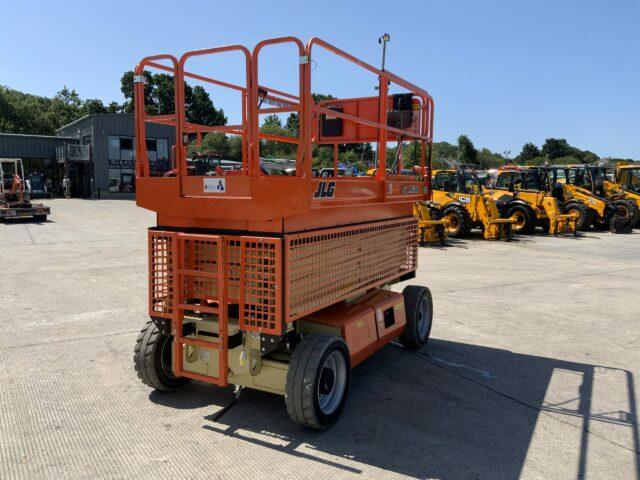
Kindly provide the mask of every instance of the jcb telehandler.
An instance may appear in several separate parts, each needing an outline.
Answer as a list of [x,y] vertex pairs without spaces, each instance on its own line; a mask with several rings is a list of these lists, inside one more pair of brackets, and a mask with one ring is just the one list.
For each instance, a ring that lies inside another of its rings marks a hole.
[[433,174],[432,187],[433,200],[443,206],[443,213],[448,222],[447,231],[449,236],[456,238],[462,238],[468,235],[471,229],[476,227],[483,230],[484,239],[504,239],[511,240],[513,231],[512,226],[517,221],[513,218],[502,218],[497,201],[482,194],[473,171],[462,167],[456,170],[435,170]]
[[567,202],[574,200],[580,201],[588,207],[585,217],[579,221],[585,229],[589,224],[600,230],[610,229],[614,233],[629,233],[637,214],[637,206],[631,201],[621,196],[613,196],[605,199],[601,190],[602,186],[600,182],[600,190],[594,186],[594,177],[587,174],[587,170],[578,166],[556,165],[533,167],[546,177],[544,182],[551,194],[558,199]]
[[575,234],[580,227],[578,220],[585,215],[586,208],[582,203],[575,201],[564,203],[547,193],[542,181],[542,177],[538,171],[515,166],[506,166],[498,169],[489,171],[489,178],[483,187],[483,192],[490,195],[494,198],[499,198],[503,195],[510,194],[527,203],[532,209],[524,209],[516,208],[513,214],[517,221],[514,227],[517,232],[526,227],[529,219],[525,217],[533,212],[535,216],[535,223],[540,226],[550,234],[555,235],[560,233]]

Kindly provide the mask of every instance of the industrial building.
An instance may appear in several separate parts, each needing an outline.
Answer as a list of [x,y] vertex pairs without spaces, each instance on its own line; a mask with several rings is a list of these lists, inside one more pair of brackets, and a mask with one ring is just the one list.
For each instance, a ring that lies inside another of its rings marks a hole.
[[[90,114],[60,128],[55,136],[10,134],[0,133],[0,158],[22,158],[27,176],[34,174],[43,174],[50,194],[54,196],[60,196],[62,192],[62,180],[66,172],[71,182],[72,196],[82,198],[132,197],[135,190],[135,151],[133,114]],[[173,127],[157,124],[146,124],[146,138],[150,167],[159,173],[169,169],[169,154],[171,145],[175,144],[175,133]]]

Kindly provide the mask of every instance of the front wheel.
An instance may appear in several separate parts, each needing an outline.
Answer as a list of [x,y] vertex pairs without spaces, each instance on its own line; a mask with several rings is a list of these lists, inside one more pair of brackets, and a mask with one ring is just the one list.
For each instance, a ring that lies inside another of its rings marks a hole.
[[588,230],[590,226],[594,223],[594,215],[592,210],[583,203],[578,201],[570,201],[565,204],[563,209],[565,214],[577,214],[578,218],[576,222],[576,231],[584,231]]
[[512,227],[514,233],[521,234],[529,234],[533,233],[537,225],[537,219],[535,213],[532,209],[524,205],[516,205],[509,208],[507,215],[508,218],[515,218],[515,222]]
[[455,238],[461,238],[467,236],[473,226],[472,224],[472,220],[468,212],[462,205],[456,204],[450,204],[444,208],[443,212],[448,221],[447,232],[448,236]]
[[301,425],[312,429],[323,430],[330,426],[340,415],[347,400],[351,378],[351,369],[350,358],[347,345],[341,338],[325,335],[309,335],[304,337],[293,353],[287,374],[285,402],[289,416],[292,420]]
[[140,380],[146,385],[157,390],[168,392],[173,391],[183,386],[188,382],[187,378],[174,376],[172,369],[173,336],[164,335],[153,320],[149,320],[145,325],[138,336],[134,350],[134,367]]
[[433,313],[433,303],[431,293],[429,289],[421,286],[410,285],[404,288],[403,292],[405,307],[406,323],[405,328],[399,339],[403,346],[409,349],[415,350],[420,348],[427,344],[429,338],[432,325]]

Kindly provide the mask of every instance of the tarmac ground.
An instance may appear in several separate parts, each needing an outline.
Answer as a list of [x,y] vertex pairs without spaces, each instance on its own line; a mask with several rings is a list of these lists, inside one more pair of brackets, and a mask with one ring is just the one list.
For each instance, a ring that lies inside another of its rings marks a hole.
[[469,240],[450,241],[449,246],[421,248],[416,283],[431,287],[435,308],[432,338],[426,348],[412,353],[393,343],[354,369],[351,394],[341,420],[326,432],[307,431],[289,421],[282,397],[245,389],[238,402],[216,421],[215,415],[233,399],[233,391],[195,382],[178,392],[160,395],[138,381],[132,362],[135,337],[147,318],[147,227],[153,224],[156,216],[124,200],[51,200],[52,214],[47,222],[11,221],[0,225],[0,479],[187,478],[228,479],[385,479],[408,478],[474,479],[640,479],[638,408],[640,361],[640,236],[590,232],[574,237],[527,236],[511,242],[481,241],[479,232]]

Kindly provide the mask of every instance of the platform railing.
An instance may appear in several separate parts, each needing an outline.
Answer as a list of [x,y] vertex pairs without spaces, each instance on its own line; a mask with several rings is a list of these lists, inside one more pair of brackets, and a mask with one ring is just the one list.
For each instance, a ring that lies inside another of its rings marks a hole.
[[[312,149],[314,144],[323,144],[313,134],[314,122],[318,122],[320,115],[329,114],[344,121],[376,129],[376,141],[355,143],[377,143],[378,158],[376,180],[384,182],[387,178],[386,146],[391,139],[420,142],[420,173],[426,185],[431,173],[431,156],[433,132],[434,102],[428,92],[386,70],[379,69],[318,38],[313,38],[305,45],[296,37],[280,37],[259,42],[252,52],[240,45],[234,45],[187,52],[178,61],[173,55],[158,55],[145,58],[136,68],[135,100],[136,112],[137,172],[137,176],[149,176],[149,168],[146,151],[145,122],[161,123],[175,126],[177,143],[175,165],[176,175],[182,178],[187,176],[187,149],[190,137],[196,136],[196,144],[200,144],[203,134],[217,132],[242,136],[242,166],[241,175],[255,178],[263,176],[260,166],[260,139],[297,145],[295,177],[306,179],[310,190],[317,187],[309,181],[313,178],[312,163]],[[373,119],[336,111],[315,103],[312,97],[312,74],[310,66],[313,59],[313,52],[319,47],[377,76],[378,80],[378,119]],[[238,125],[212,126],[187,123],[184,89],[187,78],[242,92],[242,122]],[[267,46],[292,43],[297,49],[298,59],[299,91],[297,95],[259,84],[259,53]],[[186,62],[192,57],[215,54],[239,50],[244,56],[246,86],[234,84],[186,70]],[[175,113],[166,115],[150,115],[145,112],[143,75],[146,67],[155,68],[173,74],[174,80]],[[418,132],[388,126],[389,83],[396,84],[411,93],[419,101],[420,118]],[[259,132],[260,114],[298,112],[300,129],[297,137],[287,137]],[[336,168],[338,143],[354,143],[350,142],[334,142],[334,180],[340,181]],[[385,202],[387,187],[380,190],[381,200]],[[389,179],[396,181],[410,181],[397,175]],[[265,99],[270,106],[261,107]],[[181,192],[184,196],[184,185],[181,181]],[[395,173],[400,173],[400,163]]]

